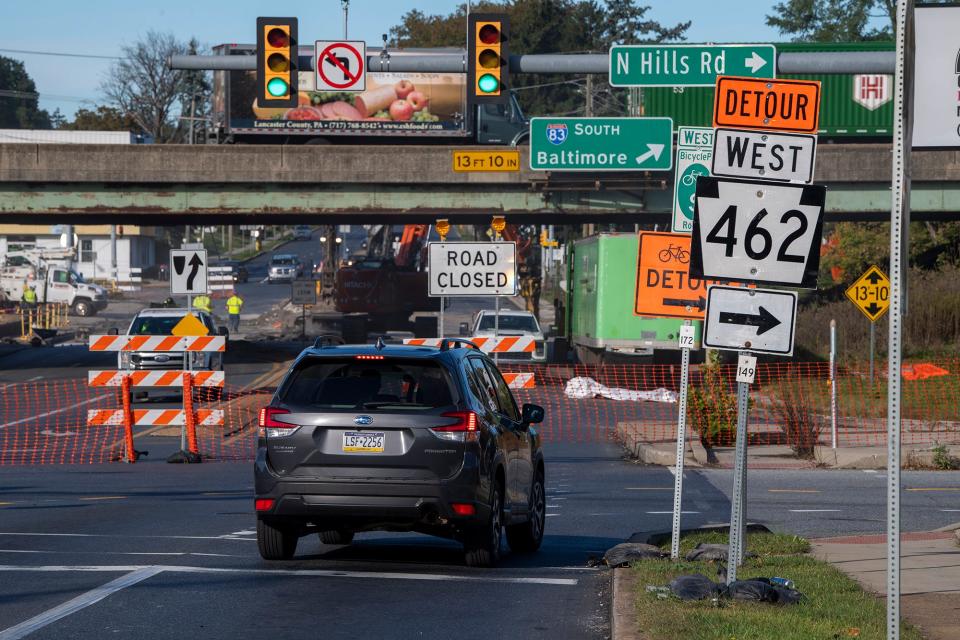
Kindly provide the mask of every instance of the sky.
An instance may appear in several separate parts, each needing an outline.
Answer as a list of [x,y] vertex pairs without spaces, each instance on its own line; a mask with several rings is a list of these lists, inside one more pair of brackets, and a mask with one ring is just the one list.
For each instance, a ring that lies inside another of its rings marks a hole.
[[[41,107],[51,112],[57,107],[70,119],[78,108],[90,108],[106,102],[98,87],[110,68],[110,59],[16,53],[9,50],[36,51],[111,57],[119,55],[122,45],[134,43],[149,30],[172,33],[185,42],[193,36],[208,47],[222,43],[252,43],[255,38],[255,22],[258,15],[287,15],[291,4],[258,0],[235,0],[216,2],[189,0],[169,0],[134,3],[111,0],[36,0],[32,2],[0,0],[0,55],[22,60],[37,85]],[[714,0],[645,0],[652,7],[647,16],[668,25],[692,19],[687,42],[777,42],[783,39],[764,22],[776,0],[736,0],[736,11],[731,11],[731,3]],[[402,15],[415,7],[428,14],[449,14],[458,4],[457,0],[350,0],[348,30],[350,39],[360,39],[379,47],[382,34],[400,22]],[[296,6],[301,42],[342,37],[341,0],[315,0]]]

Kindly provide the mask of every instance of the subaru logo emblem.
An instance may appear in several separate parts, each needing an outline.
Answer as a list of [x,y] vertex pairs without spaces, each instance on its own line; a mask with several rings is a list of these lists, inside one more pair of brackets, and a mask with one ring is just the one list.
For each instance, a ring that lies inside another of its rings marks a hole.
[[356,425],[364,426],[372,424],[373,420],[372,416],[365,415],[361,415],[355,417],[353,421]]

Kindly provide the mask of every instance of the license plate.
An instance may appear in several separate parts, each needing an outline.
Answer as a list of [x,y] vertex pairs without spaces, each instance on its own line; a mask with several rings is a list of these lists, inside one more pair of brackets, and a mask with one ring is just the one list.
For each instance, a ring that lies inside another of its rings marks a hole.
[[384,453],[385,432],[343,432],[342,451],[347,452]]

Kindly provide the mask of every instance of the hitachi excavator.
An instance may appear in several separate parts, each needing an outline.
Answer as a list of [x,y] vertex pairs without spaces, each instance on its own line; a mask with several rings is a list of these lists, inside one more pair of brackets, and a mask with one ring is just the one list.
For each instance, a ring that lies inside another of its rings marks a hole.
[[405,225],[399,240],[395,242],[391,225],[379,225],[370,228],[366,251],[353,254],[353,264],[336,269],[333,290],[333,298],[336,310],[345,313],[368,313],[372,328],[403,328],[409,325],[409,316],[416,311],[439,311],[439,299],[427,297],[428,285],[426,267],[426,243],[430,225]]

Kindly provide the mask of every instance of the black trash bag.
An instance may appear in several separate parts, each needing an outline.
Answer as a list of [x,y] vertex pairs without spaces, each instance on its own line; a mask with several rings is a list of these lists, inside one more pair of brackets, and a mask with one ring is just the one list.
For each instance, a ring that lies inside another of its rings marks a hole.
[[667,555],[660,548],[653,545],[642,543],[621,543],[610,549],[604,554],[604,560],[609,567],[621,567],[628,566],[630,562],[637,560],[654,559],[659,559]]
[[682,600],[701,600],[714,597],[722,591],[723,585],[714,582],[709,578],[701,574],[681,575],[669,582],[670,590],[678,597]]
[[728,552],[729,546],[726,544],[717,544],[699,543],[696,547],[687,553],[686,558],[687,561],[726,561],[728,557]]
[[803,597],[800,592],[773,584],[766,578],[756,578],[752,579],[735,581],[726,587],[726,595],[735,600],[766,602],[777,604],[794,604],[800,601]]

